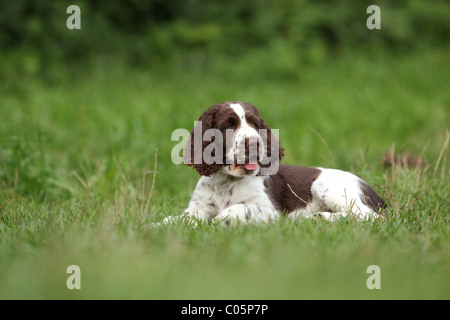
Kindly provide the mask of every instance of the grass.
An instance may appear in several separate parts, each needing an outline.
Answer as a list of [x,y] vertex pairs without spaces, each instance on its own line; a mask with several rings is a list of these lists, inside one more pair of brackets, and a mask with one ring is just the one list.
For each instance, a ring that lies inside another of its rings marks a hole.
[[[450,94],[448,90],[448,64],[445,50],[430,50],[399,57],[387,55],[343,55],[333,59],[308,64],[300,63],[289,55],[274,60],[271,53],[254,53],[236,60],[223,57],[216,60],[197,61],[190,66],[180,62],[147,70],[135,70],[117,63],[113,69],[101,61],[84,74],[67,68],[47,79],[37,75],[5,80],[0,90],[0,271],[0,299],[88,299],[92,298],[159,299],[301,299],[308,298],[450,299],[449,195],[447,155]],[[171,148],[177,143],[170,140],[171,132],[177,128],[190,129],[203,110],[214,103],[233,99],[253,102],[271,127],[280,129],[280,139],[286,151],[285,163],[339,168],[353,171],[371,183],[390,205],[386,221],[362,222],[346,219],[333,223],[322,221],[279,221],[270,225],[223,228],[205,224],[196,229],[180,226],[151,229],[149,223],[180,212],[185,208],[198,178],[196,171],[184,166],[175,166],[170,159]],[[73,263],[81,267],[81,290],[68,290],[66,268]],[[381,268],[381,290],[366,289],[367,267],[374,264]],[[424,160],[420,167],[401,166],[406,151]],[[396,154],[401,161],[386,169],[380,164],[386,151]]]

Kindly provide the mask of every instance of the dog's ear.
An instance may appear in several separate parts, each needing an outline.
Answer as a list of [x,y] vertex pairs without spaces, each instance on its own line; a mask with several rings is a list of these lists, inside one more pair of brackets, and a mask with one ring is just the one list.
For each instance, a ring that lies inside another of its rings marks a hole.
[[270,175],[276,173],[278,170],[279,164],[284,156],[284,150],[281,146],[280,141],[276,135],[274,134],[272,130],[267,124],[263,123],[260,131],[260,135],[261,135],[265,144],[264,148],[265,152],[261,164],[262,169],[267,169],[261,171],[261,175]]
[[204,158],[204,151],[207,146],[212,143],[215,143],[215,138],[213,137],[212,141],[204,141],[204,135],[206,130],[216,128],[216,116],[220,107],[219,105],[215,105],[204,112],[201,116],[191,132],[190,137],[184,149],[183,158],[185,164],[194,167],[200,175],[209,176],[219,171],[223,163],[218,163],[206,164]]

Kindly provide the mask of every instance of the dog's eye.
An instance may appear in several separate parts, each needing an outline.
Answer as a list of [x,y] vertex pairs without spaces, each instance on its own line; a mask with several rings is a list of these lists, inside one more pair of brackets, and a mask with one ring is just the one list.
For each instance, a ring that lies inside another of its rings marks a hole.
[[255,121],[254,120],[252,124],[254,128],[258,128],[258,123]]
[[234,129],[234,125],[232,124],[228,124],[226,128],[224,129]]

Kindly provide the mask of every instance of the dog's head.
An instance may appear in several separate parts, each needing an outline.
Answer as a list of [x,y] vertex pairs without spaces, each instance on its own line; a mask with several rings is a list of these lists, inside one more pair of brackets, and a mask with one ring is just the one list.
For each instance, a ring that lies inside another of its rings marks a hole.
[[218,172],[238,177],[261,175],[270,175],[277,172],[279,162],[284,154],[279,142],[268,125],[265,124],[257,109],[252,104],[233,101],[227,101],[211,107],[202,114],[191,132],[189,141],[185,147],[183,157],[185,163],[195,168],[201,175],[209,176]]

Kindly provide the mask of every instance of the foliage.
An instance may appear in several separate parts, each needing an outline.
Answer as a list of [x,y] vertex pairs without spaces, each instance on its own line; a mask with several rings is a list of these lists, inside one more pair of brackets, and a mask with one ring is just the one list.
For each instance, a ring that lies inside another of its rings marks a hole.
[[[382,29],[370,32],[366,29],[367,7],[373,2],[348,0],[336,2],[328,0],[314,1],[285,0],[281,1],[254,0],[248,1],[231,0],[225,2],[188,0],[163,1],[159,0],[107,1],[82,0],[75,1],[17,0],[13,2],[2,0],[0,6],[0,47],[5,55],[0,72],[8,74],[14,73],[9,68],[27,73],[46,72],[52,63],[73,64],[78,62],[83,63],[100,55],[107,55],[127,61],[137,66],[154,65],[175,57],[204,59],[205,56],[219,54],[239,55],[249,50],[259,50],[267,48],[289,47],[298,59],[314,60],[324,56],[333,56],[339,52],[349,50],[383,50],[393,52],[406,52],[418,48],[447,44],[450,37],[450,8],[446,1],[421,2],[413,0],[389,1],[377,1],[381,9]],[[66,29],[67,8],[72,3],[81,7],[82,29],[74,31]]]

